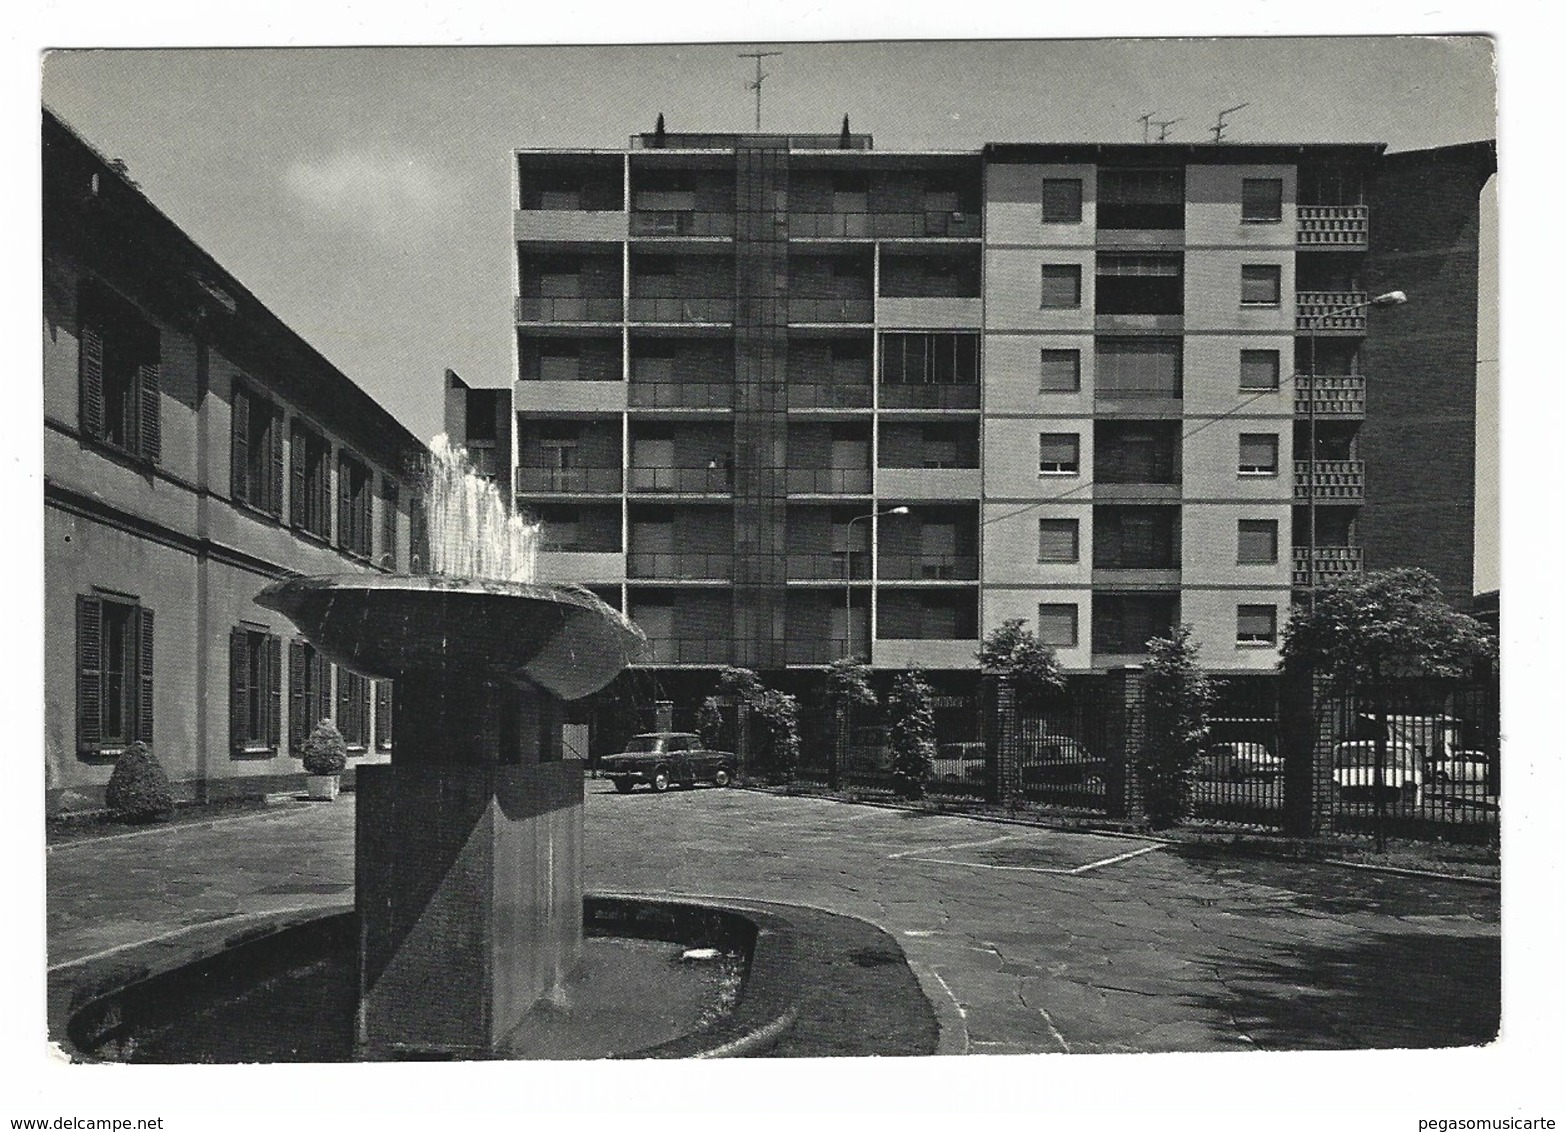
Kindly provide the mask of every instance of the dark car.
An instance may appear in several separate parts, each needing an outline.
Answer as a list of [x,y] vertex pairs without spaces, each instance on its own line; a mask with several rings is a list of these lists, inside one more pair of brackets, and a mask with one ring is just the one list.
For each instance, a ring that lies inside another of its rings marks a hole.
[[665,792],[673,783],[688,786],[702,781],[725,787],[732,781],[737,760],[733,753],[706,749],[697,734],[678,732],[653,732],[633,736],[626,744],[623,752],[603,758],[600,765],[603,774],[612,781],[617,791],[628,794],[638,783],[647,783],[656,792]]
[[1020,776],[1024,787],[1079,787],[1102,789],[1108,764],[1104,758],[1095,756],[1077,740],[1066,736],[1045,735],[1024,739],[1020,756]]

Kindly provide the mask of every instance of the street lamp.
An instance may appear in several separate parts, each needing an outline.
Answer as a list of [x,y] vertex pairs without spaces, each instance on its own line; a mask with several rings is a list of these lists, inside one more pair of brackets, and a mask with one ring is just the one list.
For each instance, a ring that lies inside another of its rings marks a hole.
[[852,525],[856,522],[894,515],[906,515],[910,513],[910,508],[904,504],[882,511],[868,513],[851,518],[846,525],[845,538],[846,543],[844,555],[845,623],[846,640],[845,656],[851,659],[853,655],[852,642],[853,638],[851,588]]
[[1318,333],[1325,321],[1338,315],[1375,306],[1393,306],[1407,303],[1406,293],[1400,290],[1393,290],[1364,301],[1327,310],[1309,319],[1307,324],[1308,346],[1307,388],[1308,396],[1307,511],[1308,518],[1307,552],[1307,590],[1308,608],[1314,612],[1317,585],[1316,466],[1317,438],[1317,397],[1316,342]]

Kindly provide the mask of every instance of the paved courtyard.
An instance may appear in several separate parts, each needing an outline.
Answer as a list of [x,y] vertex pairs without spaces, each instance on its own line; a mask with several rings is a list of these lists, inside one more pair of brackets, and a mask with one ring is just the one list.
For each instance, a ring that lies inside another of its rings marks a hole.
[[[995,1053],[1347,1048],[1473,1044],[1492,1038],[1498,1025],[1500,968],[1499,894],[1495,888],[1318,866],[1187,856],[1153,841],[1060,832],[812,799],[715,789],[615,795],[605,781],[588,781],[586,879],[589,891],[751,898],[807,905],[868,920],[896,935],[941,1023],[941,1052]],[[261,815],[69,845],[51,851],[48,867],[50,964],[60,963],[219,918],[352,900],[353,805],[348,797],[331,806],[285,806]]]

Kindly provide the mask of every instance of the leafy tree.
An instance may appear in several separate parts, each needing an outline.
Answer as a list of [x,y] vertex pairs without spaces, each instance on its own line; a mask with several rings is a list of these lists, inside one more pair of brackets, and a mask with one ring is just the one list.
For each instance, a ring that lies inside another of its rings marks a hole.
[[725,666],[718,670],[715,695],[721,698],[729,698],[736,702],[749,702],[759,696],[764,690],[760,680],[755,672],[747,668]]
[[1480,623],[1448,606],[1434,576],[1419,568],[1399,568],[1343,578],[1315,592],[1314,607],[1296,610],[1285,629],[1281,652],[1285,667],[1323,675],[1332,691],[1368,700],[1374,722],[1377,847],[1384,850],[1385,784],[1390,684],[1396,680],[1422,677],[1453,678],[1463,675],[1474,659],[1493,655],[1495,643]]
[[901,672],[896,678],[888,699],[888,744],[892,758],[892,770],[901,793],[908,797],[916,798],[922,796],[925,783],[934,772],[935,742],[934,716],[930,688],[917,670]]
[[1039,707],[1049,692],[1064,687],[1065,679],[1052,647],[1040,641],[1031,629],[1026,628],[1026,619],[1014,618],[1005,621],[985,635],[976,654],[982,672],[991,675],[1004,675],[1010,677],[1020,707]]
[[1166,638],[1150,639],[1144,668],[1145,730],[1142,748],[1135,755],[1136,768],[1142,780],[1144,805],[1149,824],[1156,829],[1172,828],[1191,814],[1191,783],[1196,760],[1208,733],[1207,714],[1216,690],[1212,679],[1199,663],[1199,647],[1192,639],[1191,626],[1181,624]]
[[697,713],[696,730],[704,746],[711,750],[721,747],[722,718],[719,698],[709,695],[703,702]]
[[874,707],[879,702],[870,682],[870,667],[856,658],[845,657],[831,663],[825,675],[824,696],[829,706]]
[[753,765],[770,781],[786,781],[791,778],[798,763],[799,747],[796,697],[772,689],[763,689],[750,703],[752,733],[754,740]]

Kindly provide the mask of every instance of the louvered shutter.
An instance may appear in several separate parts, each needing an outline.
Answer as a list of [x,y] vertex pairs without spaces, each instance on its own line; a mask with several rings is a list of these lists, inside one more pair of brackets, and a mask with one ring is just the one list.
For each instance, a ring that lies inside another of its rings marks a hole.
[[303,529],[306,525],[306,495],[307,445],[306,432],[296,425],[292,431],[291,447],[290,521],[294,527]]
[[95,753],[100,747],[103,691],[102,678],[102,619],[101,600],[89,595],[77,595],[77,725],[78,751]]
[[231,629],[230,647],[230,747],[233,752],[241,752],[247,744],[248,701],[251,685],[251,676],[249,669],[248,633],[242,628]]
[[280,754],[282,681],[281,640],[275,636],[268,636],[265,649],[266,679],[262,686],[267,696],[267,745]]
[[345,461],[339,459],[337,467],[338,500],[337,513],[337,546],[346,549],[352,549],[352,506],[349,468]]
[[270,490],[264,505],[265,509],[272,514],[281,517],[283,509],[282,504],[284,472],[283,443],[284,417],[280,411],[274,411],[268,437],[270,445]]
[[337,675],[337,710],[335,718],[339,730],[351,745],[354,733],[351,694],[352,679],[346,671],[338,670]]
[[249,454],[248,450],[249,432],[250,398],[236,386],[232,397],[231,420],[231,482],[230,497],[236,500],[252,503],[259,502],[248,481]]
[[138,452],[146,460],[156,463],[161,460],[161,372],[159,363],[143,364],[138,367]]
[[307,710],[306,689],[307,655],[305,642],[298,640],[290,641],[290,683],[289,690],[290,712],[290,746],[292,755],[299,757],[307,731],[306,714]]
[[153,610],[138,606],[137,616],[138,668],[137,672],[139,688],[137,720],[137,738],[151,747],[154,734],[153,671],[154,649]]
[[89,436],[101,438],[104,434],[103,347],[101,332],[96,326],[83,324],[80,329],[81,336],[80,347],[81,423],[82,432]]

